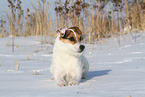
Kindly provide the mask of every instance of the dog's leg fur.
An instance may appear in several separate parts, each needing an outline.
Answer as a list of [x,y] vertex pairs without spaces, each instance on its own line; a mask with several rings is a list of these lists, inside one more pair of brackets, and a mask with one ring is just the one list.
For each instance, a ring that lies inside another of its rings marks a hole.
[[64,79],[66,75],[65,74],[63,70],[62,72],[60,72],[54,75],[54,78],[58,86],[67,86],[68,85],[65,79]]
[[70,74],[71,78],[68,80],[70,80],[68,84],[69,85],[78,85],[79,82],[81,78],[81,72],[80,74],[79,70],[74,72],[74,70],[72,70],[72,72]]
[[85,79],[85,77],[89,70],[89,64],[85,57],[83,55],[82,62],[83,62],[82,65],[83,63],[82,72],[81,79]]

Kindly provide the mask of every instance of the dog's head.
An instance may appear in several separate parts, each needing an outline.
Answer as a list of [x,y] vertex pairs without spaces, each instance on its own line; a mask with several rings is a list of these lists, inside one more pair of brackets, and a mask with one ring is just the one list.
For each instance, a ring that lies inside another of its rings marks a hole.
[[84,37],[83,38],[83,34],[78,27],[69,27],[71,28],[66,28],[59,30],[57,30],[57,32],[59,35],[59,41],[63,42],[62,43],[61,45],[64,47],[61,49],[65,49],[63,50],[68,51],[72,53],[82,53],[85,48],[85,46],[81,44],[81,40],[82,41]]

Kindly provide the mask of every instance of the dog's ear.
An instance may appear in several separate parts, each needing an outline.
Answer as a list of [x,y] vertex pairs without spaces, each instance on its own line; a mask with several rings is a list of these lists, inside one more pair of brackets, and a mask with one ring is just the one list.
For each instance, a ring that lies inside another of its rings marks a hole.
[[56,33],[62,37],[66,34],[61,32],[63,31],[60,30],[55,31],[58,32]]
[[64,36],[67,29],[68,28],[64,28],[60,30],[55,31],[61,36],[62,38]]
[[59,30],[55,31],[58,33],[56,34],[61,34],[61,31]]
[[69,29],[73,29],[74,31],[80,35],[82,35],[83,34],[79,28],[75,26],[74,27],[70,27]]

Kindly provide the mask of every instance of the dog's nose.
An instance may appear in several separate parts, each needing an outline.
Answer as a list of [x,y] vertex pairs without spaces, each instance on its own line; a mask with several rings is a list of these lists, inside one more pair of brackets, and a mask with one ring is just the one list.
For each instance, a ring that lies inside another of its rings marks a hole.
[[85,48],[85,46],[84,45],[80,45],[80,47],[79,47],[81,51],[82,52]]

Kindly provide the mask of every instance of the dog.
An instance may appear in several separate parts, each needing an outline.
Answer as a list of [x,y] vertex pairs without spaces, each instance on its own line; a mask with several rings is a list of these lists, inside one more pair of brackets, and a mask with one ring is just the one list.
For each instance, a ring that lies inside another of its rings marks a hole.
[[50,71],[52,74],[58,86],[61,86],[76,85],[80,83],[78,82],[82,79],[80,78],[84,79],[86,74],[88,73],[89,68],[89,64],[87,60],[83,55],[83,52],[85,48],[85,46],[81,44],[81,42],[83,39],[83,34],[78,27],[72,27],[68,28],[65,28],[57,31],[58,34],[56,39],[55,42],[53,50],[53,56],[52,63],[50,67]]

